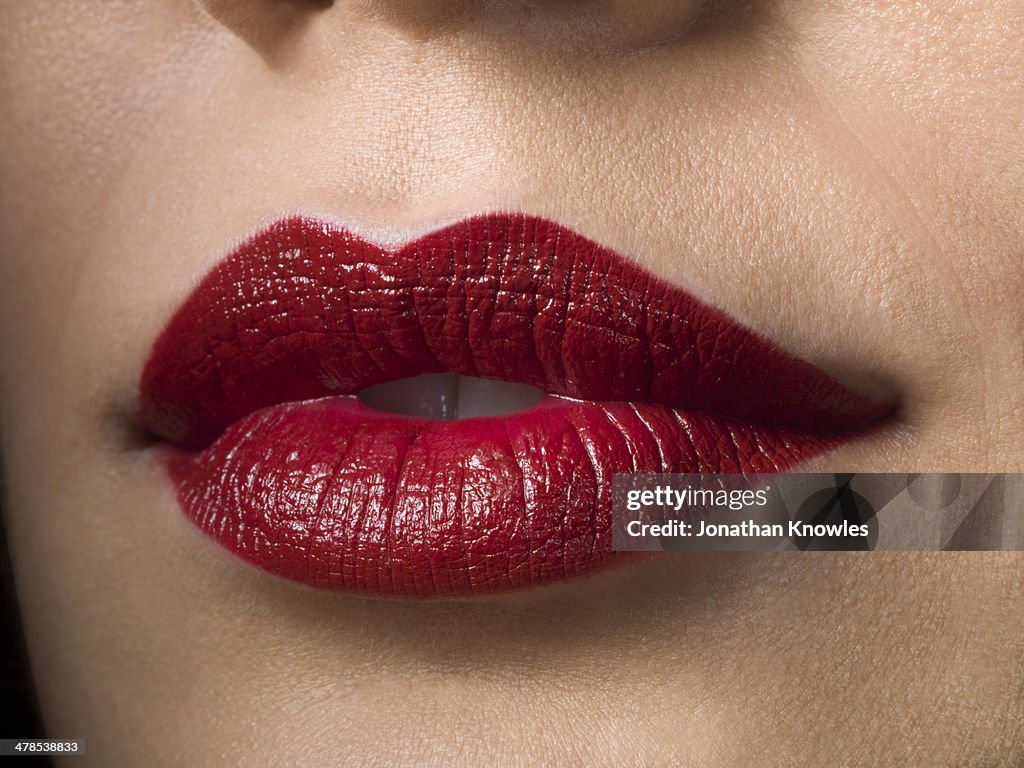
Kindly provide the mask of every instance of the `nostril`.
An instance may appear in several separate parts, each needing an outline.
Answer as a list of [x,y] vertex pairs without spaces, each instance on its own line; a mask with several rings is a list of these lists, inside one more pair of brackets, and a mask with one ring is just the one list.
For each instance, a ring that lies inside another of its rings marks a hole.
[[380,411],[417,417],[448,420],[503,415],[525,410],[538,402],[544,394],[540,389],[527,385],[463,376],[451,372],[438,374],[426,374],[371,386],[359,393],[358,399],[365,404]]

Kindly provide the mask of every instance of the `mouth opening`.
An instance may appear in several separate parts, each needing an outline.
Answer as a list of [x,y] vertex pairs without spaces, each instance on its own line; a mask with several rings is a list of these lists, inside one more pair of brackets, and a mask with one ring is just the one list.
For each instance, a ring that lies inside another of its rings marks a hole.
[[360,392],[357,398],[366,405],[380,411],[402,415],[439,420],[456,420],[513,414],[529,409],[544,397],[543,391],[533,386],[509,382],[460,375],[453,372],[425,374],[370,386]]

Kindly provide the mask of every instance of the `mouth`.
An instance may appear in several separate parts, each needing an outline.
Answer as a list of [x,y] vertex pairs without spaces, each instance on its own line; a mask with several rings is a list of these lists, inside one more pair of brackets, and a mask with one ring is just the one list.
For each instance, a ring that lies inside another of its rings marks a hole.
[[556,223],[523,215],[491,214],[456,223],[394,249],[381,248],[342,228],[304,217],[279,221],[246,241],[210,271],[158,336],[140,382],[140,422],[157,438],[182,511],[209,537],[254,566],[313,587],[374,595],[429,597],[482,595],[559,581],[596,570],[624,556],[611,551],[611,477],[618,472],[778,472],[861,435],[891,412],[891,404],[857,394],[825,373],[617,254]]

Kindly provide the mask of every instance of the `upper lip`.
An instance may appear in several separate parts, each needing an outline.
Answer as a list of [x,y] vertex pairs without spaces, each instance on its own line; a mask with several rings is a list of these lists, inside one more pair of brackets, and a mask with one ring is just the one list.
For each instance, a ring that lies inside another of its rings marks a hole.
[[[517,214],[494,214],[462,221],[389,251],[340,228],[302,217],[280,221],[246,241],[208,274],[159,335],[141,379],[141,420],[148,429],[171,446],[165,455],[184,510],[206,533],[247,560],[280,575],[321,587],[420,596],[477,594],[541,583],[585,572],[611,559],[611,476],[616,472],[778,471],[852,436],[890,413],[889,403],[858,395],[826,374],[611,251],[555,223]],[[442,422],[382,414],[352,397],[374,383],[439,371],[529,384],[557,396],[515,415]]]
[[891,403],[856,394],[817,367],[783,353],[775,344],[736,324],[728,316],[574,232],[551,222],[526,216],[494,214],[457,223],[392,250],[374,246],[347,231],[313,219],[295,218],[280,221],[253,237],[205,278],[206,290],[181,308],[159,338],[141,380],[141,422],[158,437],[186,448],[202,448],[245,415],[271,405],[335,395],[353,395],[373,384],[424,373],[445,371],[532,385],[546,392],[585,400],[643,402],[765,425],[812,432],[840,432],[863,428],[890,413]]

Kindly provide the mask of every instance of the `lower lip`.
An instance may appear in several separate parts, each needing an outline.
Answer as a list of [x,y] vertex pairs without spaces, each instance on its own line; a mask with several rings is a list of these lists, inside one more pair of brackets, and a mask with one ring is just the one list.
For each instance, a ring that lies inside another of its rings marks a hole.
[[778,472],[831,446],[829,439],[759,427],[703,414],[690,414],[651,404],[601,403],[546,397],[531,409],[508,416],[449,421],[402,417],[372,409],[350,396],[269,407],[240,420],[205,450],[194,454],[172,449],[167,459],[185,511],[209,536],[263,570],[316,587],[373,594],[424,597],[481,595],[543,584],[590,572],[619,556],[611,551],[611,479],[616,472]]

